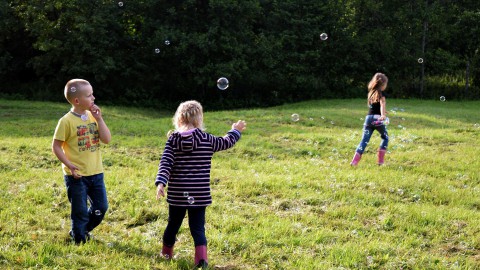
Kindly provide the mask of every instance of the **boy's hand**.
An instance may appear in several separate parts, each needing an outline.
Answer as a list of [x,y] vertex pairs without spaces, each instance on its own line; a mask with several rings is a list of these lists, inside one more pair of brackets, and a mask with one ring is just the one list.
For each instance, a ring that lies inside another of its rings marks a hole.
[[235,129],[241,132],[246,129],[246,122],[243,120],[238,120],[236,123],[232,124],[232,129]]
[[74,165],[73,164],[69,166],[70,171],[71,171],[72,175],[75,179],[79,179],[83,176],[78,173],[78,168]]
[[157,192],[156,197],[157,200],[161,198],[159,197],[164,197],[165,193],[164,195],[164,188],[163,184],[159,183],[161,184],[158,184],[157,188]]
[[90,110],[95,119],[101,119],[102,116],[100,108],[95,104],[90,107]]

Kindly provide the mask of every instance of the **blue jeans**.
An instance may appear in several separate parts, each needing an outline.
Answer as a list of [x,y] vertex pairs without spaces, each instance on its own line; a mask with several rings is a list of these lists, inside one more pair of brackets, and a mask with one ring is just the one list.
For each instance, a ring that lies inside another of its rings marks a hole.
[[169,212],[168,223],[163,236],[163,242],[165,246],[172,247],[175,243],[177,234],[179,230],[187,211],[188,211],[188,216],[190,231],[192,236],[194,240],[194,245],[197,246],[207,245],[207,240],[205,234],[205,217],[206,207],[185,207],[175,206],[169,205]]
[[[71,204],[71,220],[73,237],[76,243],[86,242],[85,235],[99,225],[102,221],[108,208],[108,204],[103,173],[94,175],[81,177],[80,179],[76,179],[72,176],[64,175],[68,198]],[[87,201],[90,203],[88,207]]]
[[364,123],[363,132],[363,136],[361,141],[356,150],[359,154],[363,154],[367,146],[374,131],[375,129],[379,132],[382,139],[380,146],[380,149],[386,149],[388,145],[389,139],[387,129],[385,125],[384,124],[376,125],[372,124],[372,122],[376,120],[376,116],[372,115],[367,115]]

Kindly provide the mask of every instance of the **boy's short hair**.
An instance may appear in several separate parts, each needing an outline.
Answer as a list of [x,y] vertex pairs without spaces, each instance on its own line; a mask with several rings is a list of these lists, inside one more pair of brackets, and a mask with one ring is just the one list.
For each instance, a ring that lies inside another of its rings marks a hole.
[[73,79],[69,81],[68,81],[66,85],[65,84],[64,95],[68,102],[72,104],[73,99],[79,96],[79,94],[83,89],[84,86],[90,85],[91,84],[87,81],[83,79]]

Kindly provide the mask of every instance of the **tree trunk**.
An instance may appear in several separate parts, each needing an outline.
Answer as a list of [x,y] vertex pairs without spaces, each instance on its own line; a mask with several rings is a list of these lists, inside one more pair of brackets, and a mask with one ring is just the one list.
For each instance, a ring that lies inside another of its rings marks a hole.
[[[425,55],[426,39],[428,24],[426,18],[423,24],[422,46],[422,51],[421,53],[423,61],[421,63],[421,72],[420,91],[420,97],[423,98],[424,87],[424,83],[425,65],[425,59],[423,59],[424,55]],[[426,1],[427,6],[428,5],[428,1]]]
[[465,91],[465,97],[467,100],[468,96],[469,86],[470,68],[470,59],[467,55],[466,70],[466,76],[465,74],[466,78]]

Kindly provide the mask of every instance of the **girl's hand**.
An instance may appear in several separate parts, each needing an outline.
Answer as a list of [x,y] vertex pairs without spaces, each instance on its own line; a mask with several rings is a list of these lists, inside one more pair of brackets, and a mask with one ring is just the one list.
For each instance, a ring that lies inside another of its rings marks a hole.
[[243,120],[238,120],[236,123],[232,124],[232,129],[235,129],[241,132],[246,129],[246,122]]
[[159,197],[164,197],[165,193],[164,195],[164,188],[163,184],[159,183],[161,184],[158,184],[157,188],[157,192],[156,197],[157,200],[161,198]]

